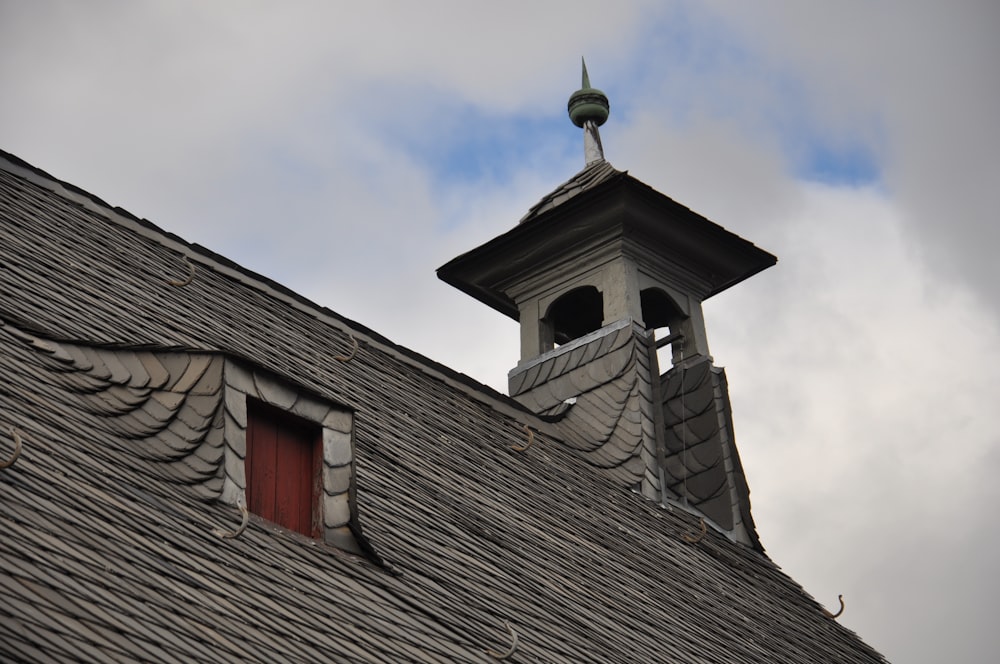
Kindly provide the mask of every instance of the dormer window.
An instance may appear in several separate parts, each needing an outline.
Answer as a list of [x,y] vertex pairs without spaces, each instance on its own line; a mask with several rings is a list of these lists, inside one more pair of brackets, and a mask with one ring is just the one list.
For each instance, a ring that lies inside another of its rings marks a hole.
[[247,399],[246,458],[246,494],[248,509],[253,513],[289,529],[311,537],[318,537],[321,532],[320,507],[322,456],[322,427],[317,424],[289,414],[259,401]]
[[250,511],[274,523],[349,551],[372,556],[370,546],[364,543],[354,495],[354,416],[350,410],[311,396],[271,374],[234,361],[227,361],[225,367],[225,406],[226,474],[221,499],[232,504],[245,503]]
[[227,361],[225,375],[226,410],[225,437],[227,443],[225,483],[221,499],[232,504],[244,503],[251,512],[282,526],[355,553],[374,555],[364,541],[354,495],[354,415],[350,410],[314,397],[273,375],[234,361]]
[[132,451],[149,462],[149,470],[205,500],[217,500],[230,505],[243,505],[261,518],[351,552],[377,558],[362,533],[355,495],[354,414],[350,408],[326,400],[258,367],[215,353],[96,347],[46,340],[21,332],[17,333],[38,352],[48,355],[68,388],[108,431],[133,442]]

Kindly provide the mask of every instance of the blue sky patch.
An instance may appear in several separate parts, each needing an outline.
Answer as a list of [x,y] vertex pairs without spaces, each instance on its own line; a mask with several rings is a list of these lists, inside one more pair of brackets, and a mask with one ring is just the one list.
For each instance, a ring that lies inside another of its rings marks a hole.
[[459,123],[472,125],[476,129],[467,133],[458,132],[464,139],[440,145],[432,156],[432,167],[442,176],[447,178],[508,180],[512,173],[527,163],[547,160],[546,155],[560,159],[568,145],[570,134],[575,138],[578,132],[561,113],[543,117],[508,116],[498,117],[487,117],[470,111]]
[[860,145],[835,146],[818,141],[814,141],[802,151],[794,165],[797,178],[833,185],[862,186],[876,184],[881,181],[881,171],[877,160],[872,150]]
[[500,183],[508,182],[528,165],[563,160],[571,148],[577,147],[579,130],[573,127],[566,115],[559,113],[537,116],[486,113],[473,107],[465,107],[458,109],[448,109],[440,120],[447,132],[436,132],[429,138],[400,137],[410,153],[430,170],[435,181],[464,182],[488,180]]

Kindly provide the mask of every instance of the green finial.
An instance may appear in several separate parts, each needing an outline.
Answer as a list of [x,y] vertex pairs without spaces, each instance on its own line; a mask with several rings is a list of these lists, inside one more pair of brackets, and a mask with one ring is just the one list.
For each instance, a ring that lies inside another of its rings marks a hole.
[[607,96],[601,91],[591,86],[585,62],[582,57],[582,88],[572,94],[568,102],[568,110],[570,118],[575,125],[582,128],[587,121],[593,121],[597,126],[601,126],[608,118],[610,106]]

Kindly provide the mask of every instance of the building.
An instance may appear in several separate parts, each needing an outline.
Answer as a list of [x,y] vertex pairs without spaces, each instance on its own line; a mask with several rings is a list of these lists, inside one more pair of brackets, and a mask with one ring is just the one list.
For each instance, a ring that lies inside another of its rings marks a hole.
[[[511,398],[494,392],[207,250],[170,234],[3,152],[0,156],[0,519],[0,658],[9,661],[187,661],[486,662],[883,662],[883,658],[833,618],[765,555],[750,517],[749,494],[737,455],[724,373],[711,361],[701,313],[701,301],[773,264],[775,258],[606,163],[597,129],[607,116],[607,99],[588,83],[570,99],[571,118],[584,129],[587,166],[531,209],[514,229],[440,268],[439,276],[521,323],[522,357],[510,374]],[[656,349],[671,344],[672,365],[661,377]]]

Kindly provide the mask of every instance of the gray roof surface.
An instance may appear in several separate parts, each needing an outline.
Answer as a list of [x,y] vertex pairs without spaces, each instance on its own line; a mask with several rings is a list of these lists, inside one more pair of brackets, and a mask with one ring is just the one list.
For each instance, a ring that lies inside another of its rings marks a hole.
[[665,421],[666,487],[708,516],[725,531],[741,524],[753,544],[760,544],[750,511],[749,491],[734,439],[731,408],[724,369],[716,367],[707,358],[701,361],[673,368],[660,377],[662,405]]
[[521,224],[528,222],[540,216],[549,210],[561,205],[576,196],[628,172],[616,170],[608,161],[600,160],[591,163],[567,181],[548,194],[529,209],[519,222]]
[[[108,206],[4,154],[0,165],[0,457],[10,452],[9,428],[16,427],[24,441],[22,456],[0,474],[0,659],[39,661],[264,661],[495,661],[484,650],[505,651],[510,643],[506,620],[518,636],[511,662],[881,662],[883,658],[833,619],[765,555],[712,532],[692,545],[682,535],[699,530],[697,518],[631,494],[544,432],[525,453],[511,448],[524,443],[523,424],[545,428],[517,404],[214,255]],[[357,498],[366,536],[388,568],[279,528],[255,517],[241,536],[222,540],[212,528],[236,526],[240,515],[233,506],[207,499],[189,482],[159,478],[131,436],[109,433],[65,380],[46,340],[122,350],[198,351],[235,358],[284,378],[304,391],[353,410],[357,453]],[[182,288],[165,283],[186,276],[185,255],[195,266],[194,280]],[[349,363],[334,357],[350,351],[352,334],[360,345]]]

